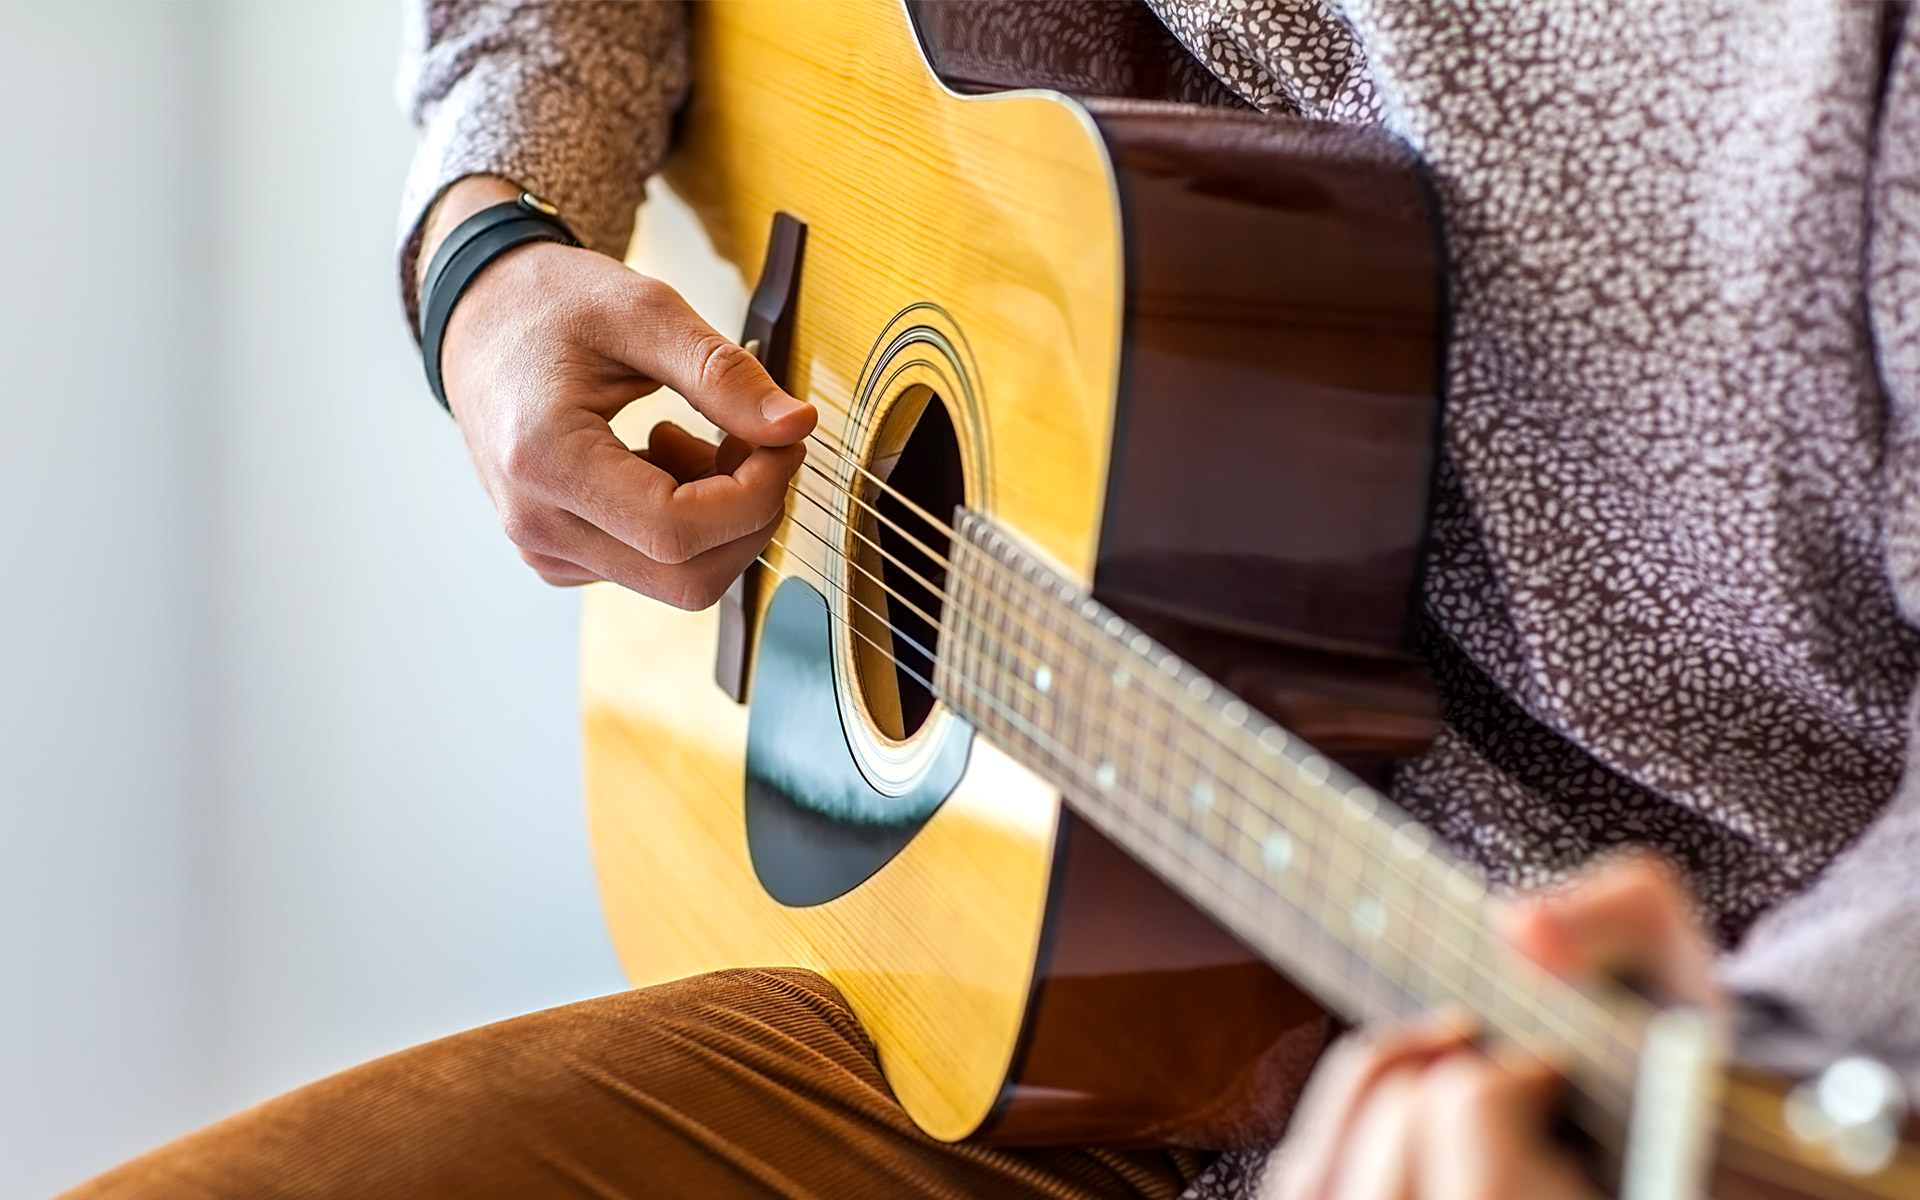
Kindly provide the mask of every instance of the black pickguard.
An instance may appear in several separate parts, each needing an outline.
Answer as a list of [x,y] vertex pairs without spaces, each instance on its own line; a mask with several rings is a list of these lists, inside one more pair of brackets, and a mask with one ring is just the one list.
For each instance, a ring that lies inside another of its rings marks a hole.
[[878,871],[911,840],[958,783],[965,770],[972,742],[971,729],[955,721],[929,769],[907,793],[892,797],[873,788],[854,760],[835,695],[830,611],[818,590],[791,576],[781,583],[765,616],[754,661],[746,765],[745,814],[750,857],[761,884],[774,899],[791,906],[814,905],[843,895]]

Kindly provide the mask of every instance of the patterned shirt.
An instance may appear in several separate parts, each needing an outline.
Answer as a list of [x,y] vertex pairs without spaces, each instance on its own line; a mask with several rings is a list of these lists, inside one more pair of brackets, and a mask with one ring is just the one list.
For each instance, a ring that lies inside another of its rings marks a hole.
[[[1870,1050],[1920,1077],[1920,777],[1907,758],[1920,649],[1920,26],[1895,6],[1815,0],[1652,0],[1628,5],[1426,0],[1147,0],[1170,31],[1240,99],[1269,112],[1384,125],[1418,151],[1435,180],[1446,232],[1454,329],[1422,644],[1442,689],[1446,730],[1396,781],[1395,798],[1502,883],[1547,886],[1578,864],[1625,842],[1657,845],[1684,865],[1723,947],[1724,980],[1792,1003],[1818,1041]],[[402,211],[403,280],[421,215],[440,190],[465,174],[502,174],[559,202],[590,245],[619,255],[686,81],[683,16],[665,5],[430,0],[415,12],[400,90],[424,133]],[[1192,1195],[1248,1191],[1258,1158],[1230,1156]]]

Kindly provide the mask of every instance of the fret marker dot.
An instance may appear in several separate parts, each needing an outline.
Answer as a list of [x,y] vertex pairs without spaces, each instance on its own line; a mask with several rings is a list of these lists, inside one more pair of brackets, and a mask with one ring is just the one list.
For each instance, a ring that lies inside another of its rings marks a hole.
[[1043,695],[1050,691],[1053,680],[1052,671],[1047,667],[1043,665],[1035,669],[1033,677],[1035,689]]
[[1130,675],[1126,669],[1122,667],[1113,669],[1112,678],[1113,687],[1117,690],[1124,690],[1131,681]]
[[1381,933],[1385,923],[1385,910],[1377,899],[1363,898],[1355,903],[1352,912],[1352,919],[1355,930],[1364,936],[1371,938]]
[[1275,832],[1268,835],[1263,844],[1263,857],[1268,866],[1277,871],[1286,869],[1293,859],[1294,847],[1292,838],[1284,832]]
[[1211,807],[1214,798],[1213,789],[1210,783],[1204,780],[1194,784],[1191,790],[1191,797],[1193,805],[1200,809],[1207,809]]
[[1103,791],[1111,789],[1116,781],[1117,771],[1111,762],[1103,762],[1098,765],[1095,775],[1096,784]]

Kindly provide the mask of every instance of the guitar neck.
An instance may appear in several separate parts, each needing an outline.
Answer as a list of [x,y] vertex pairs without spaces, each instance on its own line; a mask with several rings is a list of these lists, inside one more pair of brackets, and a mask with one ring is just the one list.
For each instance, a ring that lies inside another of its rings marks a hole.
[[1333,1010],[1358,1023],[1440,1009],[1470,1013],[1486,1031],[1558,1065],[1604,1124],[1626,1120],[1651,1009],[1632,995],[1579,990],[1534,966],[1491,927],[1484,880],[1379,794],[1200,674],[974,515],[962,512],[952,547],[945,629],[937,653],[935,685],[942,698],[1005,751],[1061,788],[1077,811]]

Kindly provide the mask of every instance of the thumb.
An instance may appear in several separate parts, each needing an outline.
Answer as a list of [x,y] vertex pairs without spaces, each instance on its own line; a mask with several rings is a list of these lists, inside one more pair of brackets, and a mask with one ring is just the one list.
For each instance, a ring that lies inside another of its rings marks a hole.
[[674,289],[660,281],[637,275],[634,302],[612,325],[610,353],[622,362],[682,395],[696,410],[723,431],[758,446],[783,446],[797,442],[813,429],[818,418],[814,408],[781,390],[754,356],[709,326]]

